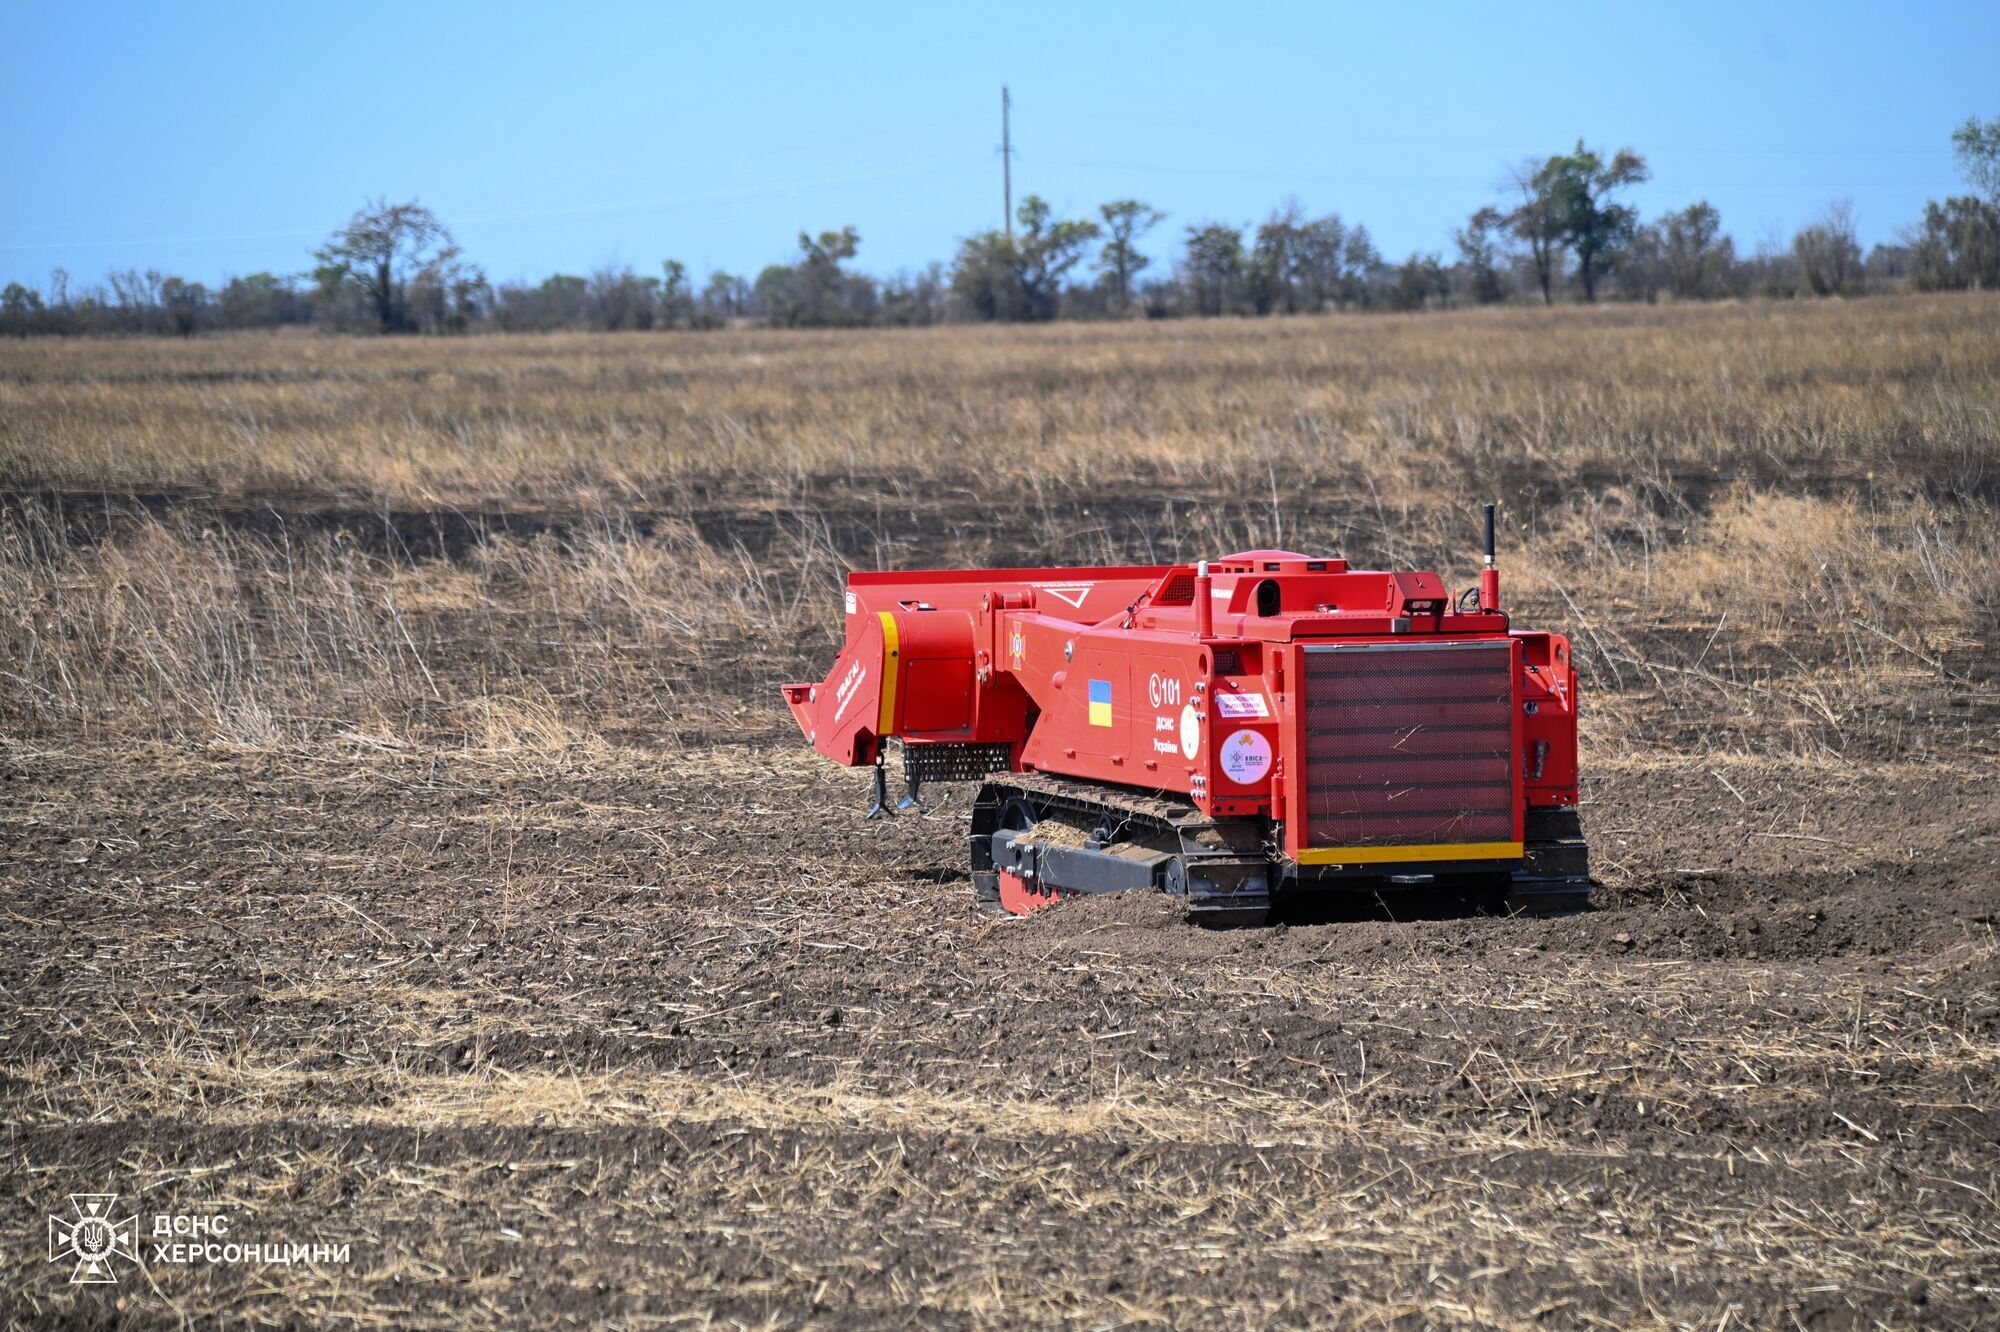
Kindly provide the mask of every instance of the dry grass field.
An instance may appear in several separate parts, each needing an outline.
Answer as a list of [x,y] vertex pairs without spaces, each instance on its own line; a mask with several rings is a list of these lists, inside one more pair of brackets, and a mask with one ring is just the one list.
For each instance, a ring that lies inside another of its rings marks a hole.
[[[0,348],[0,1282],[12,1325],[731,1326],[1981,1327],[2000,1317],[2000,299],[1963,298],[885,333],[22,342]],[[963,789],[916,817],[861,823],[865,781],[803,748],[773,686],[817,674],[834,649],[848,568],[1183,558],[1270,543],[1472,580],[1477,501],[1501,499],[1507,591],[1519,621],[1569,631],[1585,678],[1585,816],[1603,889],[1595,912],[1557,920],[1297,918],[1264,931],[1195,931],[1145,899],[1078,901],[1018,922],[977,915],[963,867]],[[348,1244],[348,1263],[125,1265],[118,1285],[76,1286],[48,1255],[46,1218],[76,1192],[118,1192],[122,1212],[229,1216],[232,1239]]]

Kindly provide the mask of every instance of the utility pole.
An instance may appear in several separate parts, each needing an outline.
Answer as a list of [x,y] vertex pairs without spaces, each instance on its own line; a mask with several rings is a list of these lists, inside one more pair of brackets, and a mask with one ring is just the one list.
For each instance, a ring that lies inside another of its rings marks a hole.
[[1002,101],[1003,142],[1002,148],[1003,168],[1003,221],[1008,239],[1012,239],[1013,212],[1011,204],[1011,155],[1010,118],[1011,99],[1008,88],[1003,84]]

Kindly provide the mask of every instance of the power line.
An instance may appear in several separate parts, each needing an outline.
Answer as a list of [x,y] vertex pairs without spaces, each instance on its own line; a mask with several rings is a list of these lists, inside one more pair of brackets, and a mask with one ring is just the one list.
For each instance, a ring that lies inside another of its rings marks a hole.
[[[1424,176],[1384,175],[1368,172],[1315,173],[1273,169],[1112,162],[1075,160],[1070,165],[1084,170],[1130,172],[1157,175],[1234,178],[1261,181],[1380,186],[1456,188],[1467,184],[1466,176]],[[1765,189],[1772,190],[1947,189],[1951,186],[1935,181],[1846,181],[1833,183],[1760,179],[1756,180],[1672,183],[1682,189]]]
[[[1645,152],[1759,156],[1950,156],[1953,150],[1948,146],[1751,146],[1739,145],[1717,146],[1644,142]],[[1082,111],[1069,113],[1071,119],[1136,125],[1164,129],[1204,131],[1244,136],[1263,136],[1293,121],[1272,120],[1255,126],[1235,125],[1212,121],[1199,122],[1111,112]],[[1339,137],[1340,144],[1400,147],[1485,148],[1504,152],[1519,149],[1520,140],[1434,136],[1355,135],[1342,132]]]

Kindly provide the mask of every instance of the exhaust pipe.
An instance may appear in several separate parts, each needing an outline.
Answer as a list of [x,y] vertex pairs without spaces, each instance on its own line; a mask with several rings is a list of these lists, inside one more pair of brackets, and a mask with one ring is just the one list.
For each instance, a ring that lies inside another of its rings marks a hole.
[[1482,612],[1491,613],[1500,611],[1500,591],[1499,576],[1496,564],[1495,526],[1497,505],[1491,502],[1483,504],[1484,516],[1484,562],[1479,581],[1479,607]]
[[1198,639],[1207,640],[1213,636],[1212,612],[1212,580],[1206,559],[1198,562],[1194,583],[1195,634]]

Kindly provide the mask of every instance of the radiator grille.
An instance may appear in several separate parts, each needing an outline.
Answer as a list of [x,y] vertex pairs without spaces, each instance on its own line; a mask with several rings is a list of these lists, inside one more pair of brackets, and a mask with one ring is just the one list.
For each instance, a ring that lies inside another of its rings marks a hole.
[[1159,606],[1191,604],[1195,586],[1193,574],[1182,571],[1169,576],[1153,599],[1152,604]]
[[1362,847],[1504,842],[1514,839],[1511,647],[1506,642],[1307,649],[1304,669],[1306,846]]
[[992,773],[1006,771],[1010,766],[1010,747],[1006,744],[927,742],[902,745],[903,768],[906,780],[932,783],[980,780]]

